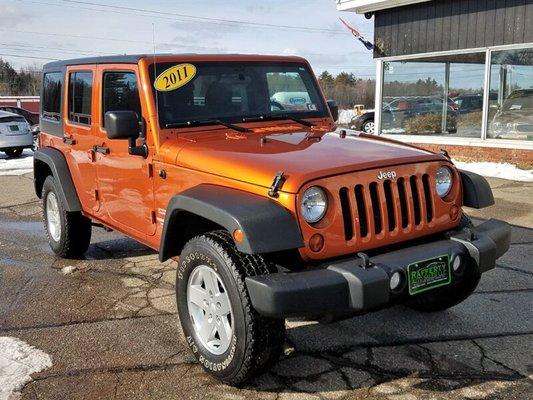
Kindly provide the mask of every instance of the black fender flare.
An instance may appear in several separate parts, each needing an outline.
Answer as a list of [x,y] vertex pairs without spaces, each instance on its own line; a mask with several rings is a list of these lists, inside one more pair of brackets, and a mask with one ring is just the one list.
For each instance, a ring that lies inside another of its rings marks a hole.
[[51,172],[54,178],[58,183],[58,194],[68,212],[78,212],[82,210],[81,203],[78,196],[64,155],[57,149],[47,147],[37,150],[34,154],[34,182],[36,195],[40,198],[42,197],[42,187],[45,177],[43,170],[42,163],[46,164]]
[[176,195],[170,200],[166,211],[160,246],[159,257],[162,262],[180,253],[181,249],[179,237],[182,233],[171,228],[179,219],[181,214],[193,214],[211,222],[227,230],[230,234],[239,228],[244,234],[244,239],[240,242],[236,242],[236,246],[239,251],[249,254],[263,254],[299,248],[305,245],[297,222],[291,212],[276,202],[268,198],[235,189],[209,184],[201,184]]
[[463,204],[464,206],[478,209],[487,207],[495,204],[492,190],[486,179],[482,176],[472,172],[463,170],[459,170],[461,178],[463,191]]

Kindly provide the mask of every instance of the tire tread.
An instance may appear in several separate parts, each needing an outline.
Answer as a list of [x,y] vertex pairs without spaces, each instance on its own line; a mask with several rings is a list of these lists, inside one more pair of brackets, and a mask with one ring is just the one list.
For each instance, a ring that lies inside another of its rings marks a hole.
[[45,180],[43,187],[42,205],[43,211],[42,216],[46,234],[48,240],[51,244],[53,241],[49,234],[46,219],[46,200],[48,192],[53,191],[57,198],[61,216],[61,220],[66,222],[61,226],[62,232],[62,236],[57,249],[52,248],[59,257],[75,259],[81,257],[87,250],[89,246],[91,238],[91,232],[92,228],[90,219],[82,215],[81,212],[68,212],[62,203],[57,191],[55,178],[50,175]]
[[226,384],[239,385],[258,373],[270,367],[278,358],[283,350],[285,331],[285,324],[283,319],[272,319],[261,316],[253,307],[244,281],[247,276],[252,276],[268,274],[276,271],[275,265],[268,262],[260,255],[252,255],[241,253],[236,249],[233,239],[227,231],[213,231],[196,237],[192,239],[185,245],[184,250],[198,240],[205,242],[219,253],[228,265],[235,281],[242,302],[248,338],[242,364],[239,370],[231,377],[223,380]]

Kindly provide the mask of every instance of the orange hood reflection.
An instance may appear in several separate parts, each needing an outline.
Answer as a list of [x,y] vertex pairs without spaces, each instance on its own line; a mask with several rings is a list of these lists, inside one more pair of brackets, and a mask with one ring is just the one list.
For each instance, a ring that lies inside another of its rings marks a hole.
[[[301,132],[275,134],[241,133],[223,130],[213,131],[180,135],[180,148],[176,161],[180,166],[266,187],[270,187],[277,171],[283,171],[287,179],[282,189],[283,192],[296,193],[303,184],[317,178],[379,167],[426,161],[442,160],[443,156],[400,143],[365,135],[341,137],[335,132],[323,133],[300,131]],[[163,145],[163,153],[166,147],[175,147],[168,142]]]

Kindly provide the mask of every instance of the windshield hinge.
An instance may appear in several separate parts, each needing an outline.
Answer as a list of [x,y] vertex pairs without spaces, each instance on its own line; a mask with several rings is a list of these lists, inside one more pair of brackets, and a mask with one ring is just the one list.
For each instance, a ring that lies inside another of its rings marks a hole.
[[279,191],[283,185],[286,179],[283,171],[278,171],[275,176],[270,189],[268,193],[269,196],[274,198],[278,197],[278,193]]

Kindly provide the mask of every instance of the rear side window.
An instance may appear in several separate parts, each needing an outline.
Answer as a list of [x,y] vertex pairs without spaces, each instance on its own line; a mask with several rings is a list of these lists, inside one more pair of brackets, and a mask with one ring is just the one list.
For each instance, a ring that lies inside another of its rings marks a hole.
[[69,93],[68,104],[69,120],[76,123],[90,125],[91,123],[91,110],[92,88],[92,72],[74,72],[69,75]]
[[128,110],[135,111],[140,119],[141,115],[141,109],[136,76],[134,72],[105,72],[103,76],[103,106],[102,125],[105,126],[105,113],[111,111],[119,111]]
[[43,85],[42,108],[42,117],[48,119],[58,121],[60,120],[62,84],[63,73],[59,72],[54,72],[50,73],[45,73],[43,77]]

